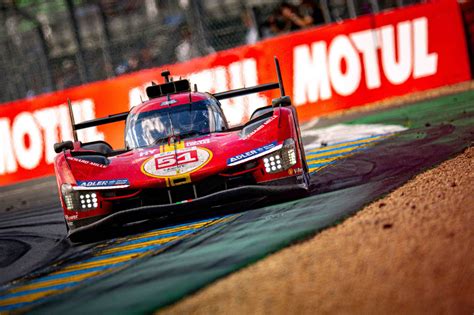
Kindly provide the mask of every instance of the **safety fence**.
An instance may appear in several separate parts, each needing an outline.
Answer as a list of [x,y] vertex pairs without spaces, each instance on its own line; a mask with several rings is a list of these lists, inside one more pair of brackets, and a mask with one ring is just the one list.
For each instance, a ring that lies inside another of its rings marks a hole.
[[98,1],[82,0],[17,0],[0,2],[0,81],[0,103],[30,97],[91,82],[113,78],[122,74],[171,63],[184,61],[192,58],[254,42],[298,29],[340,21],[412,4],[419,0],[292,0],[287,7],[278,0],[228,0],[224,1],[206,0],[179,1],[171,0],[102,0]]
[[[278,36],[249,45],[222,51],[190,61],[140,71],[108,80],[85,85],[27,99],[11,102],[0,107],[0,185],[52,174],[54,157],[53,144],[58,141],[72,139],[66,104],[67,97],[72,100],[76,122],[126,111],[146,98],[144,88],[154,81],[160,81],[160,71],[167,67],[175,77],[186,77],[202,91],[216,92],[275,81],[276,77],[273,64],[273,55],[279,56],[286,90],[297,107],[301,121],[305,121],[319,115],[356,106],[394,96],[460,82],[470,79],[469,62],[459,6],[455,0],[441,0],[376,14]],[[245,120],[254,109],[271,103],[277,92],[245,96],[223,101],[223,109],[232,124],[237,124]],[[79,138],[83,141],[104,139],[115,148],[123,147],[123,122],[80,131]]]

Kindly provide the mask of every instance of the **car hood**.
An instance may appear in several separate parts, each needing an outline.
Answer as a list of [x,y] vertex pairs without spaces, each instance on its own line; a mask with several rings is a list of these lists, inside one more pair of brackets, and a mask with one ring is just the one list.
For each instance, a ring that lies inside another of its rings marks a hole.
[[204,136],[185,139],[177,143],[135,149],[110,158],[108,165],[101,165],[97,163],[85,162],[84,157],[76,156],[68,158],[70,167],[78,186],[94,188],[99,187],[106,189],[115,187],[142,188],[164,187],[199,181],[209,176],[221,173],[230,168],[254,159],[278,149],[282,140],[278,138],[278,133],[273,129],[262,130],[249,136],[243,136],[239,131],[215,133]]

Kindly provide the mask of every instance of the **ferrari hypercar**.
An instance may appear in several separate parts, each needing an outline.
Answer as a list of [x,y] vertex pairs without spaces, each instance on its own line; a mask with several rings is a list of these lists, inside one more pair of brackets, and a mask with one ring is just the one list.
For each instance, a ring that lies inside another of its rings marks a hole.
[[[146,88],[148,100],[126,112],[75,124],[72,109],[69,105],[74,141],[65,141],[55,144],[56,155],[54,164],[59,194],[69,235],[108,225],[113,227],[154,218],[208,209],[224,209],[243,202],[256,202],[303,193],[308,189],[309,175],[302,144],[296,111],[289,97],[284,95],[284,89],[277,58],[275,61],[278,83],[270,83],[213,94],[200,92],[185,79],[173,80],[168,71],[163,71],[164,83],[152,85]],[[279,88],[281,96],[273,100],[271,105],[256,109],[246,123],[236,127],[229,127],[219,100]],[[77,139],[77,130],[119,121],[125,121],[125,144],[123,149],[114,150],[105,140],[83,143]]]

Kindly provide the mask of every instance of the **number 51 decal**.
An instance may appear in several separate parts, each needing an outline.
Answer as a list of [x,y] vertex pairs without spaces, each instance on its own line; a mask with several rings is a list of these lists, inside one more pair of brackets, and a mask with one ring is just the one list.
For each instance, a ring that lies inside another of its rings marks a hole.
[[198,161],[198,155],[196,150],[191,150],[184,152],[171,152],[167,155],[156,157],[155,162],[156,171],[157,170],[168,168],[175,166],[182,165]]

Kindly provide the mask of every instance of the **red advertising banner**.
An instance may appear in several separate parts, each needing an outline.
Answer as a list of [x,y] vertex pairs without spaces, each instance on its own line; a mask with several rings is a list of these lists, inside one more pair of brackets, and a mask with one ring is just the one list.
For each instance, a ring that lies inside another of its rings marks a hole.
[[[53,174],[54,143],[72,138],[66,103],[69,97],[72,102],[76,122],[126,111],[146,99],[144,89],[153,81],[161,81],[160,72],[164,69],[169,69],[174,77],[187,77],[200,91],[217,92],[264,83],[277,81],[272,56],[277,56],[280,60],[285,88],[296,106],[302,121],[330,112],[341,110],[395,96],[451,84],[470,79],[468,57],[459,7],[456,0],[441,0],[367,16],[337,24],[332,24],[269,39],[250,46],[245,46],[221,52],[188,62],[142,71],[112,79],[40,96],[34,98],[12,102],[0,106],[0,185],[4,185]],[[223,108],[232,125],[241,123],[257,108],[271,103],[271,99],[278,94],[274,93],[251,95],[223,101]],[[83,142],[104,139],[115,148],[123,147],[123,122],[81,130],[78,137]]]

